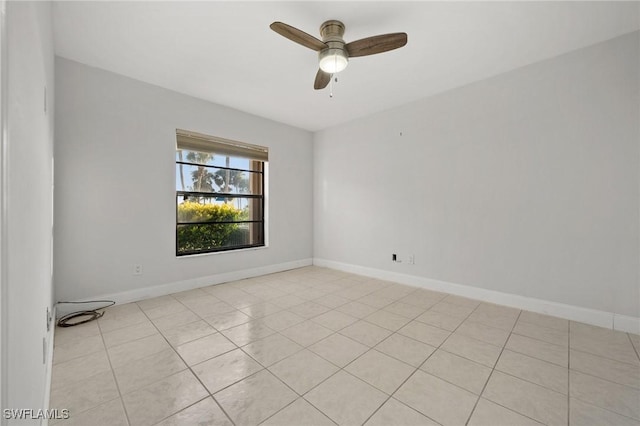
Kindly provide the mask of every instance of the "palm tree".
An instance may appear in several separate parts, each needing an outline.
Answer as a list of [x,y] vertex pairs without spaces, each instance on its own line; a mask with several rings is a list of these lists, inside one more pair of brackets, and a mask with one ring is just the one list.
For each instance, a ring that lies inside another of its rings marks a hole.
[[[192,190],[196,192],[214,192],[213,184],[215,175],[210,172],[208,167],[202,166],[199,165],[191,174],[192,176],[193,186]],[[213,159],[213,154],[200,152],[189,151],[186,156],[187,160],[192,163],[202,164],[206,164]]]

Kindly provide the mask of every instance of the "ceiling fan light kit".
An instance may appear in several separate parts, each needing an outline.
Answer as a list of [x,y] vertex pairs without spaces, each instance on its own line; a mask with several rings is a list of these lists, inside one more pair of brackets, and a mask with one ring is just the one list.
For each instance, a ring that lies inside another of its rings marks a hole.
[[343,38],[345,27],[342,22],[335,20],[330,20],[323,23],[320,28],[321,40],[289,25],[279,22],[275,22],[270,25],[271,29],[281,35],[295,42],[318,52],[319,68],[314,83],[314,89],[318,90],[326,87],[329,83],[333,74],[340,72],[346,68],[350,57],[366,56],[393,50],[404,46],[407,42],[407,33],[393,33],[369,37],[346,44]]

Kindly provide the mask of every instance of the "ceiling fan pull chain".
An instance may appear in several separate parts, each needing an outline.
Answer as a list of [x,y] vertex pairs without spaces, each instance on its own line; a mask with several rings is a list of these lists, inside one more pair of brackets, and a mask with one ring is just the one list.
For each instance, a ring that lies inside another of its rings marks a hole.
[[332,98],[333,98],[333,74],[331,78],[330,77],[330,82],[329,86],[330,88],[330,92],[329,97]]

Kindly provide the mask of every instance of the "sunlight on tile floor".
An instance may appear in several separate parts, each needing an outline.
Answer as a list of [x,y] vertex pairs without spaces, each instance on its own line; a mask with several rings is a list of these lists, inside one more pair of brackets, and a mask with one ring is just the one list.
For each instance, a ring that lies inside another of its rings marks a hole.
[[507,425],[640,425],[640,336],[605,329],[538,314],[317,267],[309,267],[198,289],[109,308],[100,320],[76,327],[56,329],[50,408],[69,409],[71,418],[50,424],[79,425],[335,425]]

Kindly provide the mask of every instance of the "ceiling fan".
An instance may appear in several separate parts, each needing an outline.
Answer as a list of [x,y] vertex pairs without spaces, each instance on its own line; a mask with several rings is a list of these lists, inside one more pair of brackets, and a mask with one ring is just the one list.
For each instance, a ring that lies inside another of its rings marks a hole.
[[348,63],[349,58],[377,54],[403,47],[407,42],[407,33],[392,33],[369,37],[345,44],[343,37],[345,26],[342,22],[335,20],[330,20],[323,23],[320,28],[321,40],[296,28],[281,22],[275,22],[270,25],[271,29],[281,35],[299,44],[319,52],[319,69],[314,80],[314,89],[318,90],[326,87],[330,81],[332,75],[345,69]]

